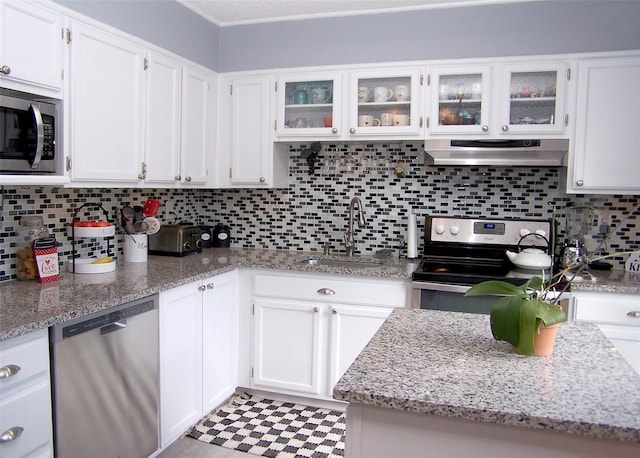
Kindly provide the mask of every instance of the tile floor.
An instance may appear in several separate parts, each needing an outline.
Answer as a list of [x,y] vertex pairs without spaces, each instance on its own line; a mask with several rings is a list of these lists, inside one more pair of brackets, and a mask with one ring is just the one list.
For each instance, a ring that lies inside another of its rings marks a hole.
[[214,445],[204,443],[192,438],[186,437],[182,437],[173,443],[173,444],[160,454],[157,458],[243,458],[254,457],[256,456],[245,453],[228,449]]

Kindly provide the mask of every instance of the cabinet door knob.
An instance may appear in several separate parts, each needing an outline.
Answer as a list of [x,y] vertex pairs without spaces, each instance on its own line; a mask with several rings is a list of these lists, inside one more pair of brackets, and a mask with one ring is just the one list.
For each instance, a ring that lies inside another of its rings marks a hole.
[[190,176],[186,176],[185,179],[186,182],[191,182],[192,178]]
[[206,285],[207,289],[214,289],[214,287],[215,287],[213,283],[209,283]]
[[14,365],[8,365],[0,368],[0,379],[5,378],[7,378],[17,374],[21,369],[20,366]]
[[584,185],[584,181],[582,180],[577,180],[576,183],[577,186],[582,186]]
[[0,73],[4,74],[5,75],[9,75],[11,72],[11,70],[9,66],[4,65],[0,67]]
[[24,427],[15,426],[1,433],[0,434],[0,444],[8,443],[16,439],[21,435],[24,430]]
[[319,311],[319,307],[314,307],[313,310],[314,313],[318,313]]
[[627,313],[627,317],[628,316],[632,318],[640,318],[640,311],[631,311]]
[[173,178],[177,181],[180,181],[181,179],[181,175],[177,175]]
[[336,134],[338,131],[339,130],[335,127],[332,128],[332,133]]
[[329,288],[322,288],[316,291],[320,294],[327,295],[334,295],[335,293],[335,291]]
[[334,308],[332,308],[332,314],[337,315],[338,313],[338,311]]
[[264,177],[260,177],[259,181],[261,182],[259,183],[264,183],[266,182],[266,178]]
[[205,285],[202,285],[198,286],[198,291],[200,292],[204,292],[206,290],[206,286]]
[[350,133],[353,134],[356,132],[355,128],[351,127],[353,128],[350,128]]
[[508,131],[509,127],[508,125],[503,125],[501,129],[505,132]]
[[484,132],[488,132],[489,130],[489,126],[487,125],[483,125],[482,127],[482,131]]

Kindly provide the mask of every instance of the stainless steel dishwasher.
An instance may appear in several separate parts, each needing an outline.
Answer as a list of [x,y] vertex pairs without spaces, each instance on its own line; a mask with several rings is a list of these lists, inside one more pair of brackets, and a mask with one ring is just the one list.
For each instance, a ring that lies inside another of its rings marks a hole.
[[158,296],[156,295],[54,326],[51,334],[54,390],[54,430],[56,458],[87,457],[148,457],[158,449],[158,360]]

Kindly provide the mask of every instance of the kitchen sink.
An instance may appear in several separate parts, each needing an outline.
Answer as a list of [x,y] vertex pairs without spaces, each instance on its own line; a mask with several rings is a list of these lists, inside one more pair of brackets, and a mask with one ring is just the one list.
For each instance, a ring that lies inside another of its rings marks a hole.
[[368,260],[360,258],[317,258],[305,258],[297,261],[298,264],[302,264],[312,266],[342,267],[347,268],[356,268],[360,269],[365,268],[377,268],[383,265],[383,261],[373,260]]

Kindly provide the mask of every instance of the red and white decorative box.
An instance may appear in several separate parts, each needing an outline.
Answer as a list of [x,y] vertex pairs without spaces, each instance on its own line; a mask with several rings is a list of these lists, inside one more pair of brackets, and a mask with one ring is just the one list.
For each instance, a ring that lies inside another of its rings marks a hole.
[[59,280],[59,268],[57,247],[55,246],[44,248],[37,248],[34,246],[33,250],[39,277],[39,281],[42,283],[50,283]]

